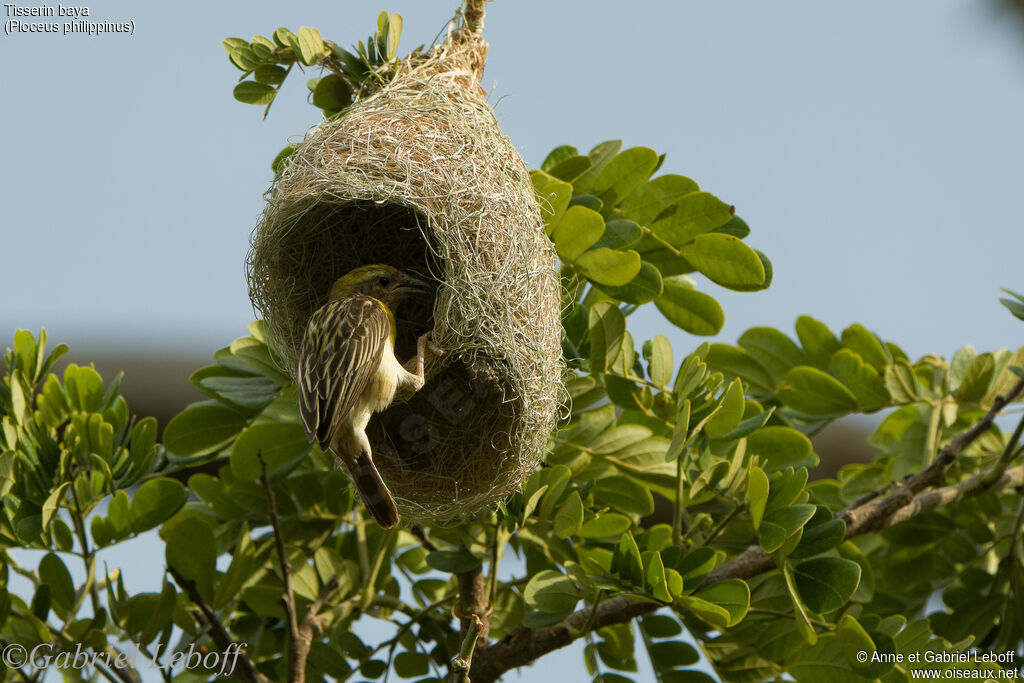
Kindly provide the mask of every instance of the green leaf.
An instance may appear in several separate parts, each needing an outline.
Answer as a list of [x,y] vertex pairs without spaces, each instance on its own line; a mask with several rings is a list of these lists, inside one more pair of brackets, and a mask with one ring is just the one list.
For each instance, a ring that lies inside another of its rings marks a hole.
[[841,348],[839,341],[826,325],[815,319],[808,316],[800,316],[796,323],[796,331],[801,344],[811,364],[819,369],[826,370],[834,353]]
[[54,489],[47,498],[41,509],[41,525],[44,530],[49,528],[50,522],[58,512],[63,501],[64,501],[66,492],[70,485],[70,482],[65,482]]
[[680,608],[690,612],[716,629],[726,629],[731,617],[728,610],[711,602],[695,596],[681,596],[676,599],[676,603]]
[[219,365],[195,372],[190,379],[191,383],[208,395],[247,410],[259,410],[275,398],[280,390],[279,385],[264,377],[248,376],[240,377],[215,374],[223,370]]
[[[729,441],[736,440],[751,435],[764,427],[764,426],[774,413],[775,407],[773,406],[766,411],[758,412],[747,418],[740,421],[733,430],[721,436],[716,438],[722,441]],[[748,408],[750,404],[748,402],[744,408]]]
[[428,654],[423,652],[408,651],[399,653],[395,656],[393,664],[394,668],[396,674],[403,678],[413,678],[419,676],[423,676],[429,673],[430,663],[430,658]]
[[1020,381],[1020,377],[1011,368],[1024,366],[1024,347],[1021,347],[1006,359],[1002,364],[1001,369],[992,382],[988,392],[982,400],[983,403],[987,405],[994,401],[996,397],[1008,394],[1015,385]]
[[872,366],[864,362],[856,352],[843,348],[834,354],[829,365],[829,372],[854,394],[860,409],[865,412],[871,412],[889,406],[892,400],[883,378]]
[[426,561],[429,566],[438,571],[450,573],[464,573],[472,570],[481,565],[481,560],[467,551],[462,550],[456,551],[436,550],[430,552],[427,556]]
[[[667,638],[673,638],[682,632],[682,627],[677,620],[669,616],[660,614],[644,616],[640,624],[644,630],[650,637],[662,639]],[[692,661],[685,665],[696,663],[696,661]]]
[[747,223],[739,216],[733,215],[725,224],[714,230],[714,232],[732,236],[741,239],[745,239],[751,232]]
[[41,582],[50,587],[53,601],[66,610],[70,610],[74,607],[76,599],[75,587],[70,574],[62,560],[55,554],[51,552],[46,554],[40,561],[38,568],[39,577]]
[[768,372],[751,356],[744,349],[725,344],[716,343],[710,345],[707,361],[710,366],[729,375],[739,377],[751,385],[751,388],[766,392],[770,392],[774,390],[776,383]]
[[554,226],[551,236],[560,257],[564,260],[572,262],[598,241],[604,233],[605,225],[604,220],[598,212],[581,206],[570,206]]
[[644,585],[644,574],[642,558],[635,540],[630,532],[626,532],[620,539],[613,554],[612,565],[612,572],[631,585],[639,587]]
[[845,522],[840,519],[831,519],[831,514],[825,506],[818,506],[819,514],[823,511],[829,520],[822,523],[809,524],[805,527],[799,544],[788,557],[798,559],[812,557],[826,552],[838,546],[844,540],[846,528]]
[[600,143],[587,154],[591,162],[590,169],[574,181],[574,193],[579,194],[588,193],[600,173],[609,162],[619,151],[622,145],[622,140],[611,140]]
[[227,37],[222,42],[222,48],[229,54],[234,50],[242,47],[246,47],[250,44],[245,39],[237,37]]
[[272,64],[264,64],[255,69],[253,76],[257,82],[272,86],[278,86],[285,80],[287,73],[286,69],[278,65]]
[[808,471],[804,468],[795,469],[788,468],[780,472],[774,472],[770,479],[771,485],[766,509],[770,511],[783,509],[797,502],[805,488],[808,478]]
[[213,532],[207,524],[197,517],[185,517],[168,528],[165,533],[165,558],[168,565],[176,570],[185,580],[194,582],[199,594],[209,603],[213,603],[213,582],[217,552]]
[[873,662],[869,659],[861,661],[864,652],[870,656],[877,654],[891,654],[884,649],[879,647],[856,619],[850,614],[846,614],[840,621],[837,630],[840,648],[850,668],[867,678],[875,678],[883,676],[895,667],[894,658],[890,660]]
[[396,56],[399,43],[403,27],[403,20],[401,15],[396,13],[391,13],[388,19],[387,38],[387,59],[392,61]]
[[986,395],[995,371],[995,357],[990,353],[984,353],[974,357],[970,362],[957,389],[957,398],[960,403],[977,403]]
[[319,80],[312,94],[312,101],[315,106],[321,109],[330,111],[343,109],[352,103],[352,94],[350,86],[342,77],[336,74],[328,74]]
[[325,52],[325,45],[317,29],[303,26],[299,28],[297,34],[289,35],[291,46],[302,63],[307,66],[313,66]]
[[298,147],[298,145],[288,145],[280,151],[271,163],[271,169],[275,175],[279,175],[284,169],[289,158]]
[[565,160],[579,154],[576,147],[569,145],[561,145],[550,152],[543,162],[540,167],[542,171],[550,173],[550,169]]
[[771,375],[774,386],[781,382],[785,377],[790,368],[800,365],[807,365],[807,358],[803,351],[781,331],[768,327],[757,327],[746,330],[737,341],[738,345],[742,348],[762,367]]
[[802,600],[809,609],[819,614],[825,614],[835,611],[844,605],[855,591],[860,580],[861,570],[858,564],[849,560],[831,557],[826,557],[803,561],[793,571],[796,585]]
[[638,242],[643,237],[643,232],[637,224],[631,220],[618,219],[606,221],[604,233],[600,240],[594,244],[594,248],[604,247],[614,249],[622,249]]
[[660,272],[654,265],[646,261],[641,261],[640,270],[634,278],[623,286],[613,286],[605,284],[599,284],[599,289],[609,296],[623,302],[639,306],[653,301],[663,294],[664,288],[663,280]]
[[242,429],[246,423],[246,418],[230,408],[210,402],[193,405],[177,415],[166,426],[163,434],[164,444],[167,449],[180,456],[200,456],[215,452],[231,441]]
[[249,45],[247,42],[243,41],[244,44],[232,48],[229,52],[229,59],[238,69],[246,73],[251,72],[261,64],[262,60]]
[[583,516],[583,506],[579,491],[573,491],[560,507],[553,521],[553,531],[556,537],[561,538],[566,538],[578,532],[581,528]]
[[659,387],[667,387],[672,381],[674,370],[673,350],[669,341],[664,335],[658,334],[650,341],[650,353],[646,352],[647,348],[645,344],[645,352],[649,365],[649,374],[652,382]]
[[767,552],[771,553],[781,548],[783,544],[806,524],[816,512],[816,506],[808,504],[798,504],[778,510],[774,510],[765,514],[758,528],[758,535],[761,547]]
[[[664,211],[650,225],[651,230],[659,237],[677,248],[681,248],[695,238],[724,225],[732,219],[733,209],[713,195],[705,192],[696,192],[686,195],[669,208]],[[763,272],[759,282],[764,280],[763,268],[758,258],[758,267]]]
[[588,156],[577,155],[568,158],[562,161],[550,169],[550,174],[555,177],[570,183],[577,179],[591,168],[591,160]]
[[756,531],[759,527],[764,513],[769,491],[769,480],[764,471],[759,467],[753,467],[748,471],[746,495],[745,499],[749,509],[753,526]]
[[590,345],[590,369],[592,373],[602,373],[612,366],[621,354],[623,341],[625,333],[625,318],[621,311],[611,303],[602,301],[591,306],[589,313]]
[[634,514],[642,517],[651,514],[654,509],[654,502],[650,489],[622,475],[615,475],[597,480],[591,492],[598,503],[628,514]]
[[740,286],[756,286],[764,283],[765,273],[762,264],[756,253],[737,238],[717,233],[699,235],[691,242],[680,248],[681,254],[703,274],[719,285],[729,288]]
[[614,206],[623,200],[638,186],[647,181],[658,162],[658,155],[654,150],[643,147],[634,147],[626,150],[615,156],[601,171],[595,180],[591,191],[600,198],[608,206]]
[[542,612],[554,614],[564,614],[570,612],[578,602],[580,597],[579,591],[571,579],[556,571],[548,569],[538,573],[529,581],[524,590],[523,594],[526,604],[532,608]]
[[685,276],[664,277],[664,292],[655,302],[656,307],[670,322],[684,330],[697,335],[709,336],[714,335],[721,331],[725,321],[724,313],[719,303],[712,297],[693,288],[691,279]]
[[666,603],[672,602],[673,597],[667,586],[665,568],[660,554],[654,551],[650,551],[642,555],[646,565],[644,572],[644,584],[647,593],[656,599]]
[[625,200],[621,202],[619,208],[632,220],[643,225],[648,225],[657,217],[683,197],[699,191],[697,183],[690,179],[680,175],[667,174],[653,179],[636,187]]
[[239,480],[250,480],[259,478],[261,473],[260,454],[265,461],[268,478],[293,469],[311,448],[302,425],[295,423],[265,422],[248,427],[240,434],[235,442],[230,455],[230,463],[232,474]]
[[855,323],[842,332],[842,345],[855,352],[867,363],[880,373],[884,372],[890,361],[889,355],[876,335],[859,324]]
[[132,499],[130,507],[131,526],[134,533],[141,533],[158,525],[170,518],[185,503],[188,495],[183,485],[178,481],[167,478],[160,478],[147,481],[137,489]]
[[816,368],[805,366],[791,368],[778,390],[779,397],[786,405],[809,415],[841,415],[857,410],[857,400],[853,393],[834,378]]
[[1000,298],[999,300],[1011,313],[1013,315],[1019,319],[1024,320],[1024,296],[1003,287],[1002,291],[1014,297],[1014,299],[1004,298]]
[[72,410],[83,412],[99,412],[103,404],[103,381],[99,374],[91,367],[80,367],[71,363],[65,370],[64,377],[64,384],[69,396],[69,402]]
[[730,383],[722,398],[719,410],[708,420],[704,427],[704,432],[711,438],[717,438],[725,435],[732,431],[739,423],[743,415],[745,404],[742,382],[737,378]]
[[606,538],[621,535],[631,528],[632,522],[628,517],[614,512],[607,512],[584,523],[581,527],[577,535],[582,538]]
[[729,616],[725,627],[731,627],[741,622],[750,607],[750,591],[748,585],[740,579],[728,579],[714,584],[703,590],[696,593],[695,597],[714,604],[726,610]]
[[249,80],[245,80],[237,84],[233,90],[233,97],[240,102],[253,105],[268,105],[276,98],[277,91],[274,87],[266,83]]
[[641,260],[639,254],[634,250],[620,251],[604,248],[596,248],[587,250],[575,259],[575,265],[580,272],[596,284],[617,287],[624,286],[633,280],[641,270]]

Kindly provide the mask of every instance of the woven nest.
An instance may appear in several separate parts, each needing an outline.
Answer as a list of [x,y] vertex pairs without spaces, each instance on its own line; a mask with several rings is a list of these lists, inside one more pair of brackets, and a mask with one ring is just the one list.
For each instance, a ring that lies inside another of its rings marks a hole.
[[367,430],[376,463],[403,514],[411,518],[447,519],[474,511],[513,492],[538,463],[562,401],[559,297],[556,258],[544,233],[540,212],[524,162],[497,123],[478,81],[485,43],[448,41],[425,58],[401,63],[397,75],[381,89],[309,132],[267,194],[268,204],[254,232],[248,267],[251,300],[267,322],[274,350],[293,377],[303,331],[312,312],[325,303],[331,282],[360,264],[383,263],[430,278],[435,288],[430,298],[406,301],[397,312],[396,354],[402,361],[415,355],[415,340],[428,329],[446,355],[428,365],[426,386],[418,393],[374,416]]

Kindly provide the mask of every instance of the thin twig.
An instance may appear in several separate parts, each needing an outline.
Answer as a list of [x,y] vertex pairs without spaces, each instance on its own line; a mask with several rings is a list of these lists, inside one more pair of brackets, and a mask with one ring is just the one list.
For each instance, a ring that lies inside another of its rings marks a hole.
[[464,634],[459,656],[454,659],[452,665],[452,683],[470,683],[469,677],[474,651],[481,633],[485,625],[478,615],[472,614],[470,620],[468,631]]
[[413,524],[410,529],[410,532],[419,540],[421,544],[428,552],[432,552],[436,550],[436,547],[429,538],[421,525],[417,524]]
[[236,676],[247,683],[269,683],[269,679],[258,671],[254,662],[249,658],[247,654],[230,636],[213,609],[208,605],[199,593],[193,581],[184,579],[173,567],[169,567],[167,571],[178,586],[184,591],[191,601],[200,611],[208,629],[211,640],[225,654],[238,652]]
[[291,585],[291,569],[287,554],[276,508],[276,498],[267,475],[266,463],[260,450],[256,450],[261,469],[260,478],[267,498],[268,512],[273,532],[276,550],[282,575],[283,593],[280,601],[284,609],[289,633],[288,654],[289,682],[294,683],[304,683],[305,661],[299,662],[300,637],[294,597]]

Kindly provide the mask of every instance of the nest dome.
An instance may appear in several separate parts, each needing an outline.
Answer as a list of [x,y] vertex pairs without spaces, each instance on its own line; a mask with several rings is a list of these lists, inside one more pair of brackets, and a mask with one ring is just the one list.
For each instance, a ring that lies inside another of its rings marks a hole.
[[354,268],[369,263],[385,263],[429,278],[437,286],[431,298],[407,302],[396,311],[398,360],[414,357],[416,338],[429,329],[446,355],[429,363],[425,388],[373,417],[367,430],[377,466],[403,514],[412,518],[445,519],[472,512],[513,492],[535,467],[545,447],[563,397],[559,284],[556,257],[545,235],[535,193],[522,158],[500,129],[478,80],[485,43],[447,42],[419,61],[403,61],[393,79],[374,94],[354,103],[341,115],[314,128],[294,152],[267,194],[267,204],[253,235],[248,262],[250,297],[267,325],[275,353],[294,377],[299,346],[310,314],[325,303],[331,282]]

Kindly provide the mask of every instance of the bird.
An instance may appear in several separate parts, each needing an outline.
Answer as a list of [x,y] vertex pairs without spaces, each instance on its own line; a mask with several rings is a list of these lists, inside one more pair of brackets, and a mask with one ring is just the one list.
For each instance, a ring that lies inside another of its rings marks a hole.
[[414,373],[398,362],[394,352],[396,325],[393,311],[403,298],[426,291],[426,282],[390,265],[374,264],[359,267],[338,278],[331,287],[327,302],[313,313],[306,326],[298,357],[299,408],[308,441],[316,442],[323,451],[331,450],[350,475],[366,508],[380,526],[387,529],[396,526],[400,519],[395,501],[374,463],[372,451],[365,429],[373,413],[382,411],[392,403],[399,388],[410,388],[417,392],[425,383],[424,364],[427,351],[439,356],[444,352],[433,343],[431,333],[427,332],[418,338]]

